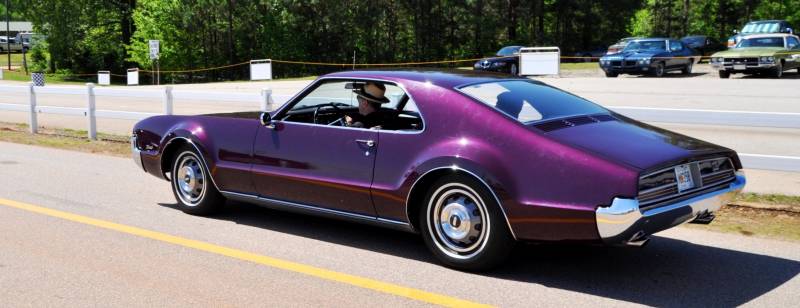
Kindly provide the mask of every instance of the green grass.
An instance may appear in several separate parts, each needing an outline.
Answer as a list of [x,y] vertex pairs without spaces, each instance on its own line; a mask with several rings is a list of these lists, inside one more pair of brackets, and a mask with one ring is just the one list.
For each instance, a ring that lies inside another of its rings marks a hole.
[[39,134],[30,134],[28,125],[24,124],[8,123],[0,122],[0,141],[40,146],[91,153],[101,154],[122,157],[128,157],[130,154],[130,147],[127,136],[114,135],[98,133],[98,141],[90,141],[87,137],[87,132],[81,130],[59,129],[39,128]]
[[[23,64],[23,60],[22,53],[11,53],[11,65],[14,66],[22,66]],[[6,52],[2,52],[4,53],[0,53],[0,66],[2,66],[4,70],[8,70],[8,56]],[[30,60],[29,56],[27,60]]]
[[[96,81],[87,79],[81,80],[74,77],[67,76],[63,75],[53,74],[47,74],[45,78],[45,84],[62,84],[83,85],[89,82],[96,82]],[[3,70],[3,79],[8,80],[24,82],[31,82],[31,75],[19,70],[11,71]]]
[[561,63],[561,67],[560,65],[561,70],[595,70],[599,69],[599,66],[597,62],[581,62],[579,63]]
[[738,196],[735,201],[750,202],[755,203],[775,205],[781,205],[796,206],[800,207],[800,196],[792,196],[773,194],[763,194],[747,193],[743,193]]
[[[738,234],[747,236],[776,239],[800,242],[800,214],[791,212],[764,210],[732,205],[724,207],[716,213],[716,218],[712,223],[707,225],[691,224],[684,225],[690,228],[721,232]],[[796,198],[797,197],[783,196],[782,197]],[[757,195],[760,199],[762,195]]]

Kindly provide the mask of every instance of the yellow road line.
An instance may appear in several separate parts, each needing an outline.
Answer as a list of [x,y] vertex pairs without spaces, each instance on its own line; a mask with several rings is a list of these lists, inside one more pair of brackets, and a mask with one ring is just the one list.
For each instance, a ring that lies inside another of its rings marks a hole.
[[111,222],[24,203],[0,198],[0,205],[19,209],[84,224],[173,244],[272,267],[351,285],[376,291],[408,298],[437,305],[453,307],[487,307],[480,304],[447,296],[362,277],[347,274],[266,256],[226,247],[189,239]]

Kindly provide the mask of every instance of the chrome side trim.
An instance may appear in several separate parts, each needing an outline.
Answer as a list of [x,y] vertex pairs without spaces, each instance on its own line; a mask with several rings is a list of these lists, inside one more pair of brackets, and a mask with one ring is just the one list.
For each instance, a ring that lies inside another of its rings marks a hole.
[[141,155],[141,151],[136,144],[137,142],[137,138],[135,134],[130,138],[131,148],[131,153],[133,161],[134,161],[139,168],[146,172],[146,170],[144,169],[142,160]]
[[696,219],[705,217],[717,211],[743,189],[747,180],[741,172],[737,172],[735,181],[724,188],[667,205],[642,211],[638,199],[615,198],[609,207],[598,207],[596,211],[596,220],[598,232],[602,240],[608,244],[623,244],[640,239],[646,236]]
[[491,193],[500,208],[510,232],[511,232],[513,238],[517,241],[517,236],[516,236],[507,216],[506,212],[497,196],[490,186],[483,179],[472,172],[454,165],[453,166],[443,167],[439,167],[429,170],[416,179],[412,185],[407,195],[406,200],[406,217],[409,224],[412,228],[414,227],[410,225],[411,220],[409,210],[410,208],[408,203],[410,199],[410,195],[413,191],[420,179],[424,178],[428,174],[434,171],[444,169],[450,169],[456,171],[462,171],[470,175],[482,183]]
[[392,229],[409,232],[416,232],[409,223],[392,220],[365,215],[347,212],[292,202],[262,197],[254,195],[227,191],[220,191],[223,196],[230,199],[254,204],[270,209],[287,211],[330,218],[340,219],[377,226],[386,227]]

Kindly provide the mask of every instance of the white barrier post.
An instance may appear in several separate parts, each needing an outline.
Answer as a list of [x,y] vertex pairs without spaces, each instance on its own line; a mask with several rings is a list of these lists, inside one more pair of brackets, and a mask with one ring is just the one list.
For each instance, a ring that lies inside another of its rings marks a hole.
[[164,92],[162,97],[163,109],[163,113],[166,115],[172,115],[173,113],[173,97],[172,90],[173,90],[172,86],[167,86],[164,88]]
[[97,140],[96,123],[96,106],[94,89],[95,85],[92,83],[87,83],[87,100],[88,104],[87,108],[88,126],[88,138],[91,140]]
[[38,116],[36,108],[37,106],[36,94],[34,90],[34,84],[29,82],[28,87],[29,104],[30,110],[29,108],[30,118],[29,117],[30,133],[34,134],[38,133],[38,125],[37,116]]
[[3,74],[3,69],[4,68],[0,67],[0,80],[4,79]]
[[261,103],[261,111],[266,112],[270,112],[273,108],[272,104],[273,106],[272,92],[271,88],[267,87],[266,87],[262,89],[261,94],[262,98]]
[[525,76],[534,75],[551,75],[560,76],[560,51],[559,47],[524,47],[520,49],[519,56],[519,75]]

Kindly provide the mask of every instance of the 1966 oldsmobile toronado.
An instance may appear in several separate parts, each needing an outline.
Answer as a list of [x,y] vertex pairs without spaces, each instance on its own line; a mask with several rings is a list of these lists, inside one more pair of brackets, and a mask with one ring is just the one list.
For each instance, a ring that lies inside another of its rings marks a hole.
[[[642,246],[651,234],[685,222],[710,223],[718,209],[746,184],[739,158],[735,151],[629,119],[577,96],[536,81],[504,75],[462,71],[351,71],[330,74],[319,78],[278,109],[270,113],[248,112],[186,116],[154,116],[135,124],[132,140],[133,158],[146,172],[169,181],[180,208],[187,213],[205,215],[219,209],[227,198],[274,208],[327,216],[420,233],[433,254],[445,265],[464,270],[487,269],[502,262],[517,241],[567,241]],[[381,124],[369,129],[347,125],[359,115],[368,87],[381,103],[374,117]]]

